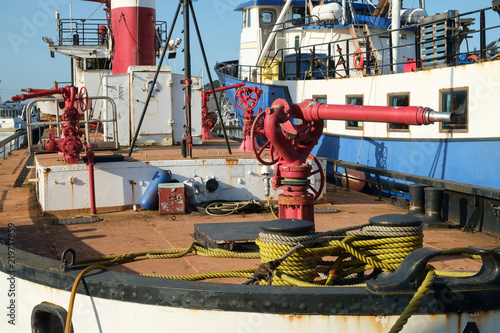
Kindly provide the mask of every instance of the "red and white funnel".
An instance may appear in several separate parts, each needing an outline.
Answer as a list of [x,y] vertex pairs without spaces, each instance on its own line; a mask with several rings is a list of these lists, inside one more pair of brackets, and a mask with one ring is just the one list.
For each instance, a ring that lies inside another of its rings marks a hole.
[[155,0],[111,0],[111,24],[114,43],[113,70],[113,74],[126,73],[129,66],[138,65],[156,65],[156,17]]

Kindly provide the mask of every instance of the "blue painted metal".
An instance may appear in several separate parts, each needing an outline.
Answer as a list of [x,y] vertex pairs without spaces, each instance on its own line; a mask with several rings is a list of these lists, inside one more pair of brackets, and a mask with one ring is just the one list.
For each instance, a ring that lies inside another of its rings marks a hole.
[[[250,0],[239,4],[233,11],[241,11],[246,8],[256,5],[277,6],[284,6],[284,0]],[[363,3],[351,3],[352,8],[359,10],[368,10],[373,11],[375,8],[375,6],[369,4]],[[293,0],[291,4],[293,6],[304,6],[304,0]],[[335,1],[325,1],[325,3],[333,2]]]
[[[247,82],[243,80],[230,76],[224,74],[218,71],[216,71],[220,81],[224,86],[230,85],[242,82],[246,82],[246,87],[256,87],[260,88],[263,92],[254,110],[255,115],[261,107],[262,111],[271,106],[271,105],[275,100],[280,98],[285,100],[291,103],[291,98],[287,86],[273,85],[262,84],[251,82]],[[243,122],[244,111],[240,110],[235,106],[234,108],[238,116],[239,121],[241,126],[243,127]],[[236,91],[235,89],[230,89],[225,91],[234,106],[234,98]]]
[[[240,4],[233,10],[236,11],[241,11],[245,8],[247,8],[256,5],[277,6],[283,6],[284,3],[283,0],[250,0],[252,1],[247,1]],[[304,6],[304,1],[302,0],[294,0],[291,5],[294,6]]]
[[147,188],[140,201],[140,205],[144,208],[149,210],[158,209],[158,185],[161,183],[168,183],[171,178],[171,172],[163,170],[157,170],[152,180],[149,184]]
[[458,139],[422,140],[417,139],[403,140],[398,139],[345,137],[327,134],[322,136],[312,154],[318,157],[323,157],[351,162],[378,168],[427,177],[458,182],[490,188],[500,189],[500,180],[497,175],[500,162],[499,139],[472,139],[462,140]]

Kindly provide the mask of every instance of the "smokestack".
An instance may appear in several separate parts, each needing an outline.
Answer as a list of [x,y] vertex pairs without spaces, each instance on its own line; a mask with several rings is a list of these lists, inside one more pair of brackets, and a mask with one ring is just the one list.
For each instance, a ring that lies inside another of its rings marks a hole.
[[129,66],[140,65],[156,65],[156,11],[155,0],[111,0],[111,25],[114,43],[113,68],[113,74],[127,73]]

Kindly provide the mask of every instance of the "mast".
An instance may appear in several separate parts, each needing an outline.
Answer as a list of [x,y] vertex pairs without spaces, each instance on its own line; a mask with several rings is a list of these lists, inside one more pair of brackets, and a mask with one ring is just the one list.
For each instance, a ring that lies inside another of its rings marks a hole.
[[[401,58],[400,54],[401,54],[399,46],[400,46],[400,33],[399,29],[401,28],[400,22],[401,0],[392,0],[392,30],[391,35],[392,33],[393,49],[393,55],[394,57],[393,62],[396,64],[401,62]],[[395,72],[398,73],[402,72],[402,65],[398,64],[395,68]]]
[[346,0],[342,0],[342,24],[343,26],[346,25],[347,20],[346,17]]

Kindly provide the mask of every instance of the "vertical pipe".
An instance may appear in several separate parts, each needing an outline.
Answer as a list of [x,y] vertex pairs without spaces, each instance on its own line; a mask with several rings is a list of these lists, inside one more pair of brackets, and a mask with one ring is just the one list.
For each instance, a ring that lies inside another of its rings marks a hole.
[[70,56],[71,66],[71,85],[74,85],[74,61],[77,61],[75,60],[71,57]]
[[486,34],[485,25],[486,27],[485,20],[485,11],[483,8],[480,13],[480,46],[481,62],[482,62],[486,61]]
[[347,40],[346,43],[346,76],[349,77],[350,73],[350,62],[349,45],[349,40]]
[[89,171],[89,181],[90,201],[90,210],[91,214],[96,214],[96,204],[95,200],[94,171],[94,165],[89,163],[88,167]]
[[342,25],[346,25],[347,20],[346,19],[346,0],[342,0]]
[[330,42],[328,45],[327,63],[327,78],[330,78],[331,74],[331,53],[332,45]]
[[86,147],[86,152],[89,174],[89,182],[90,210],[91,214],[96,214],[95,192],[94,170],[94,153],[92,147],[93,146],[89,143]]
[[421,39],[420,38],[421,34],[421,26],[419,25],[417,25],[415,33],[415,52],[416,70],[421,69],[421,60],[420,62],[421,56]]
[[389,34],[389,46],[390,68],[390,72],[391,74],[394,73],[394,50],[393,45],[392,34],[393,33]]
[[300,47],[297,53],[296,51],[296,69],[295,67],[296,80],[300,80],[300,64],[301,52]]
[[391,31],[393,41],[394,49],[394,62],[396,65],[396,73],[401,73],[401,65],[399,64],[400,60],[400,33],[399,29],[401,28],[400,22],[401,0],[392,0],[392,33]]
[[192,0],[183,0],[184,29],[184,50],[185,72],[185,81],[184,81],[186,92],[186,127],[186,149],[185,156],[191,158],[192,158],[192,140],[191,117],[191,63],[190,40],[190,34],[189,30],[190,26],[189,17],[189,2]]
[[365,61],[366,75],[369,76],[371,75],[371,50],[370,39],[368,38],[366,38],[366,57]]

